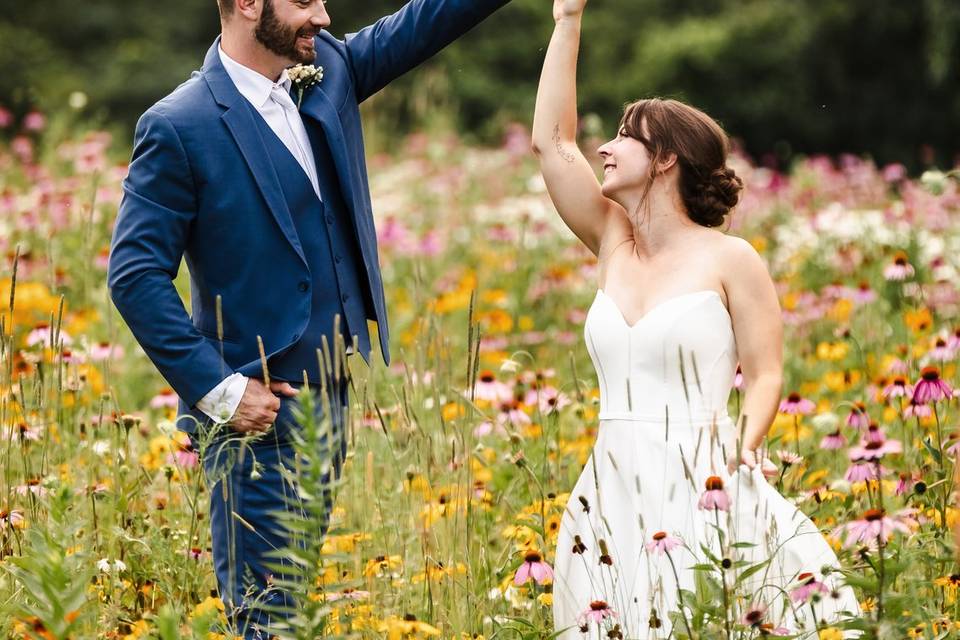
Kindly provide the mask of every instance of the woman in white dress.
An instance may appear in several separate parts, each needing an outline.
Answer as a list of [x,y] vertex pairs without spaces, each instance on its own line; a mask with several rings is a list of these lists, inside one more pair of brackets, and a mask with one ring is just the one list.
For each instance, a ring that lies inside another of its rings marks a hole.
[[[854,593],[844,582],[835,553],[813,523],[765,481],[766,460],[757,452],[776,413],[782,387],[782,323],[776,290],[761,258],[748,242],[717,230],[739,198],[742,182],[726,164],[729,145],[724,131],[703,112],[673,100],[644,100],[628,105],[616,138],[598,148],[604,162],[602,183],[576,145],[576,72],[581,19],[586,0],[554,0],[555,28],[541,74],[532,139],[551,198],[568,227],[598,258],[600,285],[585,322],[585,341],[598,374],[601,396],[600,426],[592,454],[573,490],[562,520],[556,553],[553,604],[555,626],[561,637],[664,638],[668,637],[729,638],[788,633],[813,639],[823,627],[860,613]],[[729,416],[726,407],[739,361],[745,394],[738,423]]]

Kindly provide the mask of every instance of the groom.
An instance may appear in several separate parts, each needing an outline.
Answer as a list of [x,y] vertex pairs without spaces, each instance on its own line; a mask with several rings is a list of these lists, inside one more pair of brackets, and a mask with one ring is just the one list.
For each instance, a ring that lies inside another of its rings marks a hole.
[[[412,0],[397,12],[340,41],[324,30],[331,22],[322,0],[218,0],[223,31],[207,53],[202,69],[141,117],[111,246],[108,281],[114,303],[149,357],[180,397],[178,426],[198,441],[218,427],[218,444],[237,447],[241,434],[264,434],[252,441],[255,455],[240,456],[226,472],[214,456],[204,456],[208,482],[216,478],[211,494],[212,553],[221,596],[249,638],[268,622],[251,601],[288,602],[288,596],[270,589],[269,552],[286,544],[286,536],[271,512],[283,507],[284,487],[278,467],[292,455],[290,400],[307,377],[312,391],[319,395],[320,367],[316,349],[341,337],[368,361],[372,342],[366,321],[376,320],[384,360],[389,364],[387,320],[364,156],[359,104],[472,28],[509,0]],[[188,315],[172,282],[185,255],[190,274],[192,315]],[[346,388],[330,393],[334,432],[342,429]],[[296,64],[316,66],[312,80],[294,85],[286,69]]]

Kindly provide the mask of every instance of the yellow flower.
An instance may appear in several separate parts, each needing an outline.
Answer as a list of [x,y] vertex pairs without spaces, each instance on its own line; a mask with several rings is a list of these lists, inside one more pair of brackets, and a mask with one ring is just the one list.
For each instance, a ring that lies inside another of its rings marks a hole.
[[364,576],[369,577],[383,577],[386,575],[393,577],[399,576],[402,565],[402,559],[400,555],[380,555],[368,561],[364,570]]
[[847,322],[853,309],[853,302],[845,297],[836,301],[832,307],[827,312],[828,317],[833,320],[839,322]]
[[818,636],[819,640],[843,640],[842,632],[838,629],[834,627],[828,627],[820,630]]
[[933,324],[931,312],[925,306],[917,310],[908,310],[904,312],[904,323],[915,333],[921,333],[931,328]]
[[817,346],[816,350],[817,356],[820,360],[833,361],[842,360],[849,353],[849,345],[844,342],[820,342]]
[[385,619],[378,627],[378,631],[387,635],[387,640],[403,640],[417,638],[423,638],[440,635],[440,630],[424,622],[419,621],[411,614],[407,614],[402,618],[392,615]]
[[553,598],[552,593],[542,593],[537,596],[538,603],[545,607],[552,607],[553,602]]
[[208,597],[196,605],[190,615],[191,618],[211,616],[211,615],[222,614],[225,610],[223,602],[218,597],[208,596]]

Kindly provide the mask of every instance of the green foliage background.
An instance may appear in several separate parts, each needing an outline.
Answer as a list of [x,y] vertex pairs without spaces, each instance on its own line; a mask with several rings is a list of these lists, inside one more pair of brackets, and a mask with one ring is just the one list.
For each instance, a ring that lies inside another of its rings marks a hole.
[[[756,155],[772,153],[783,159],[797,152],[869,153],[881,162],[898,160],[916,167],[932,163],[953,164],[960,140],[960,1],[948,0],[592,0],[587,8],[580,76],[581,111],[598,113],[609,134],[625,101],[653,94],[683,98],[713,114]],[[129,129],[139,114],[195,70],[219,28],[215,0],[83,0],[49,0],[43,3],[0,0],[0,102],[22,112],[35,105],[51,111],[62,107],[73,90],[89,95],[88,110],[103,120]],[[542,58],[552,28],[551,0],[516,0],[420,70],[386,89],[367,110],[389,133],[442,125],[455,126],[485,141],[496,140],[507,121],[529,122]],[[329,0],[333,34],[343,36],[400,7],[401,0]],[[923,144],[935,148],[934,157],[922,151]]]

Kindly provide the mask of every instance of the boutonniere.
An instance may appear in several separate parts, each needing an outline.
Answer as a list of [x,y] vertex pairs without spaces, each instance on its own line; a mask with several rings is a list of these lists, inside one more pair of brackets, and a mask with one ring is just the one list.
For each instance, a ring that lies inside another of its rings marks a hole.
[[321,81],[323,77],[323,67],[317,67],[310,65],[297,64],[287,70],[288,76],[296,87],[298,92],[297,108],[299,109],[302,101],[305,90]]

